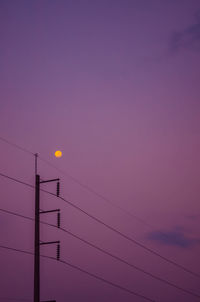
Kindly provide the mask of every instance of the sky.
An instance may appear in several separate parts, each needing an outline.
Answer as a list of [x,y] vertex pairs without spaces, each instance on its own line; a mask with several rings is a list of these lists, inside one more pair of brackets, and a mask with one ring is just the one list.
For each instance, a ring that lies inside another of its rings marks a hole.
[[[194,0],[57,0],[30,1],[0,0],[0,137],[31,152],[26,152],[0,139],[0,173],[21,180],[34,186],[35,179],[34,162],[34,153],[39,153],[38,172],[42,179],[60,178],[61,195],[92,215],[148,248],[200,275],[200,235],[199,231],[200,211],[200,158],[200,90],[199,86],[200,70],[200,0]],[[62,227],[99,247],[152,274],[200,296],[200,279],[167,262],[110,230],[59,199],[41,192],[41,209],[48,210],[57,208],[61,209],[61,223]],[[200,299],[154,279],[100,252],[68,234],[41,224],[41,241],[61,240],[61,259],[69,263],[157,302],[196,302]],[[41,258],[41,302],[54,299],[58,302],[92,302],[128,301],[141,302],[145,300],[87,275],[77,269],[49,259]],[[2,209],[34,217],[34,189],[12,181],[0,175],[0,245],[34,252],[34,222],[3,212]],[[0,248],[0,300],[15,299],[33,301],[33,256]],[[56,257],[56,246],[41,246],[41,254]],[[52,213],[41,219],[49,223],[56,224],[56,215]],[[55,183],[40,185],[54,194],[56,190]],[[59,159],[54,156],[55,150],[61,150],[64,155]]]

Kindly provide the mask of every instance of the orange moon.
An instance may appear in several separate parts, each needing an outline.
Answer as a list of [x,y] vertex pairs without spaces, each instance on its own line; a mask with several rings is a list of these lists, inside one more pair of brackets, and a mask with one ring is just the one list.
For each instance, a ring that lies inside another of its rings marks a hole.
[[62,157],[62,152],[59,150],[58,149],[55,153],[55,157],[58,157],[56,158]]

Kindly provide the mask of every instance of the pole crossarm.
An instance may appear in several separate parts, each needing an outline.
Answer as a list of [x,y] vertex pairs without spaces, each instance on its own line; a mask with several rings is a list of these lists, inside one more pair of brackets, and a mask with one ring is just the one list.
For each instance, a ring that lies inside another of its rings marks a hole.
[[40,211],[40,214],[42,214],[54,212],[60,212],[60,209],[54,209],[54,210]]
[[60,179],[58,177],[57,179],[45,180],[47,181],[43,180],[45,181],[40,181],[40,183],[46,183],[50,182],[59,181]]
[[40,242],[40,245],[44,245],[55,244],[60,244],[60,241],[50,241],[48,242]]

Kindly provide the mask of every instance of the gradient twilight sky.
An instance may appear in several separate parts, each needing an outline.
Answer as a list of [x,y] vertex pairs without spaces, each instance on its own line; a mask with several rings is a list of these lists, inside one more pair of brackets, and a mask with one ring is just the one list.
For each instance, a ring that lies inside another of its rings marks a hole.
[[[21,0],[0,0],[0,136],[33,152],[38,152],[40,156],[105,196],[116,205],[144,220],[146,225],[131,217],[80,186],[71,179],[39,160],[39,172],[42,178],[61,178],[61,194],[92,214],[126,234],[165,256],[200,274],[200,139],[200,0],[45,0],[41,1]],[[200,279],[190,275],[139,248],[55,198],[41,193],[41,209],[60,208],[63,227],[141,268],[200,295]],[[199,300],[151,278],[91,248],[66,234],[41,225],[41,240],[61,240],[61,258],[71,263],[159,302],[195,302]],[[59,302],[76,302],[145,301],[94,279],[60,263],[41,258],[41,300],[55,299]],[[33,257],[0,249],[0,297],[33,299]],[[0,244],[20,249],[33,250],[34,223],[0,212]],[[0,172],[34,184],[34,157],[0,141]],[[1,177],[0,208],[34,216],[34,190]],[[55,247],[42,247],[42,254],[55,256]],[[64,156],[57,160],[53,153],[58,149],[62,150]],[[46,184],[45,188],[55,193],[55,184]],[[51,223],[55,223],[55,214],[44,218]]]

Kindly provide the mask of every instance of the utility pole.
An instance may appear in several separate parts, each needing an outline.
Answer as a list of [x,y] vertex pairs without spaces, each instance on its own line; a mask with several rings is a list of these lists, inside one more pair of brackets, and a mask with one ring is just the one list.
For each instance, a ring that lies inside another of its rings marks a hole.
[[[57,181],[57,197],[59,197],[60,190],[60,186],[59,179],[55,179],[44,181],[40,181],[40,175],[37,174],[37,154],[35,154],[35,227],[34,248],[34,302],[40,302],[40,245],[51,244],[57,244],[57,260],[61,259],[60,258],[60,241],[42,242],[40,242],[40,214],[43,214],[53,212],[57,212],[57,227],[60,228],[60,209],[44,211],[40,211],[40,184],[43,183],[52,182]],[[55,300],[51,300],[52,302],[56,302]]]
[[34,258],[34,302],[40,302],[40,221],[39,217],[40,205],[40,177],[37,173],[35,176],[35,239]]

